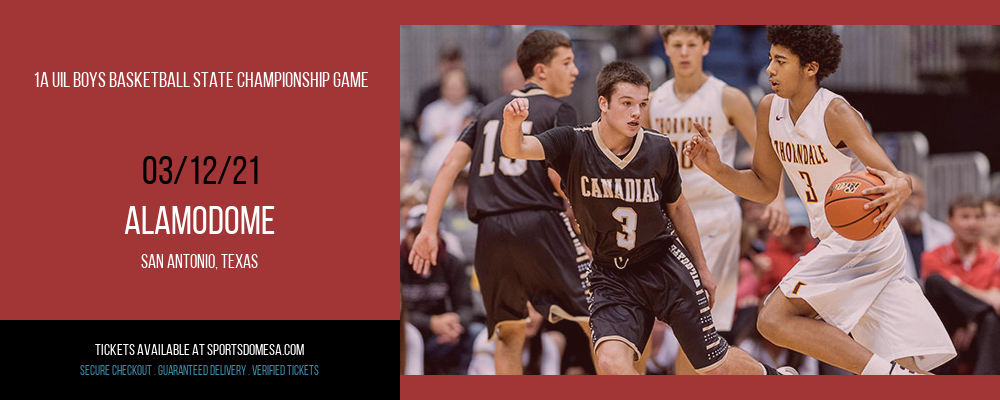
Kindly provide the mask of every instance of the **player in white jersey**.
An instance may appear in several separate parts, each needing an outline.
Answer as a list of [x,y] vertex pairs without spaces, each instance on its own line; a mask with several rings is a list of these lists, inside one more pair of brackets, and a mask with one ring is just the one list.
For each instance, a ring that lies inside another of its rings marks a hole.
[[[768,26],[767,38],[771,45],[767,73],[776,95],[766,95],[757,109],[758,144],[751,170],[738,171],[720,162],[718,152],[706,130],[698,125],[699,136],[691,140],[684,150],[699,168],[740,196],[758,202],[769,202],[775,197],[782,166],[810,214],[812,234],[821,240],[819,245],[796,264],[762,306],[758,321],[759,332],[772,342],[858,374],[910,374],[930,370],[955,356],[955,351],[948,334],[916,282],[904,275],[905,243],[898,223],[891,220],[912,190],[909,176],[897,170],[870,134],[860,114],[841,97],[819,86],[821,80],[835,71],[840,61],[841,42],[830,26]],[[863,194],[880,193],[884,195],[866,204],[866,209],[886,205],[874,222],[889,220],[888,229],[870,240],[849,241],[832,230],[823,212],[826,189],[836,177],[863,166],[883,179],[885,185],[865,190]]]
[[[737,128],[752,148],[756,143],[755,114],[748,97],[740,90],[730,86],[718,78],[708,76],[703,70],[703,58],[708,54],[714,25],[660,25],[660,32],[675,76],[663,84],[652,93],[648,113],[644,114],[643,125],[667,135],[677,152],[683,191],[688,199],[697,225],[708,266],[717,284],[716,297],[712,313],[716,329],[722,335],[731,330],[734,319],[739,268],[739,249],[741,230],[741,209],[737,198],[727,189],[700,170],[681,151],[688,140],[698,134],[692,123],[697,122],[704,126],[715,142],[724,163],[731,166],[735,160],[737,141]],[[782,196],[778,196],[766,209],[764,216],[769,222],[769,227],[776,236],[786,234],[788,230],[788,215]],[[677,374],[696,374],[682,350],[675,364]]]

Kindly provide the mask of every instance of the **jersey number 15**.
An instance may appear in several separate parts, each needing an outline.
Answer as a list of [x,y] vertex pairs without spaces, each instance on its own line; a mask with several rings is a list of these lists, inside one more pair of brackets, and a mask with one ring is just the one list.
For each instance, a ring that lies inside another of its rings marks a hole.
[[[497,144],[497,139],[496,139],[500,124],[500,120],[490,120],[485,124],[484,133],[486,137],[483,148],[483,161],[480,166],[479,177],[494,175],[496,164],[494,157],[494,151]],[[500,171],[506,176],[521,176],[527,169],[527,160],[521,159],[513,160],[500,154],[499,159]],[[524,121],[521,126],[523,134],[530,134],[533,122],[529,121]]]

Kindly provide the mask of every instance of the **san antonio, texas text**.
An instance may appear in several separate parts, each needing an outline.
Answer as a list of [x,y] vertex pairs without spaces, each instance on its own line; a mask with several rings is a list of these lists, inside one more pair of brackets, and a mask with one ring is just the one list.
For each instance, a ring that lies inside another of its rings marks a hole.
[[[275,232],[267,229],[267,222],[274,220],[267,217],[267,211],[274,209],[274,206],[254,206],[251,214],[244,205],[238,208],[230,206],[223,210],[220,206],[194,207],[193,213],[190,206],[185,206],[182,214],[176,205],[172,207],[172,218],[167,216],[167,208],[160,205],[155,229],[151,230],[147,226],[146,207],[142,205],[142,217],[141,230],[135,207],[130,205],[125,234],[129,234],[132,230],[136,234],[159,234],[161,230],[166,234],[220,234],[224,231],[228,234],[273,234]],[[217,268],[215,254],[145,254],[141,254],[143,268]],[[222,268],[258,268],[257,254],[231,254],[221,254],[223,261]]]

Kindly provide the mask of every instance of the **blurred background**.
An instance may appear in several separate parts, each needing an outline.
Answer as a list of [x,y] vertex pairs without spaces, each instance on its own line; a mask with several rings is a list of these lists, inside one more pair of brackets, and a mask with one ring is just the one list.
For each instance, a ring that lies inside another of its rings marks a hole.
[[[909,203],[913,222],[924,215],[947,227],[949,204],[962,194],[978,198],[1000,193],[1000,123],[1000,26],[833,26],[844,44],[841,66],[821,84],[844,97],[864,116],[877,140],[898,168],[924,181]],[[438,167],[460,131],[479,107],[524,84],[519,70],[511,66],[519,40],[535,29],[561,31],[571,39],[579,73],[572,95],[563,99],[576,109],[581,123],[598,119],[595,77],[602,66],[614,60],[628,60],[648,72],[654,89],[672,76],[657,26],[400,26],[400,114],[401,198],[400,231],[401,255],[406,245],[406,223],[412,207],[423,203]],[[754,106],[770,89],[765,71],[769,49],[764,26],[721,26],[716,27],[704,65],[705,71],[746,92]],[[794,261],[812,247],[811,238],[773,238],[753,220],[761,212],[755,203],[744,202],[745,245],[746,279],[755,279],[753,293],[768,293],[769,274],[775,274],[771,265]],[[475,288],[473,265],[475,225],[463,220],[465,187],[461,175],[442,221],[443,236],[460,255]],[[911,249],[908,259],[913,277],[920,276],[920,255],[952,239],[950,230],[941,240]],[[980,234],[1000,237],[1000,217],[990,217],[992,208],[987,208]],[[566,357],[576,339],[586,345],[586,338],[573,338],[573,329],[564,329],[562,374],[567,372]],[[736,167],[749,168],[750,151],[741,137]],[[791,210],[800,206],[790,182],[785,187]],[[910,243],[930,234],[917,228],[906,230]],[[578,373],[593,372],[583,361],[572,359]],[[652,372],[669,373],[670,366],[650,366]],[[770,247],[787,253],[762,257]],[[837,373],[826,365],[825,373]],[[559,330],[545,326],[543,332]]]

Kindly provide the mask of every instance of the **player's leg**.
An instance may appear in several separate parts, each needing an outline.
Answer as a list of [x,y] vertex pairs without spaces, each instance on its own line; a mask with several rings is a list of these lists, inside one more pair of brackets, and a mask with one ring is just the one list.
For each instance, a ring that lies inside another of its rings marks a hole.
[[865,314],[851,331],[854,340],[887,360],[894,360],[908,370],[920,373],[924,373],[946,362],[956,354],[949,335],[916,281],[900,273],[898,277],[890,281],[872,303]]
[[857,374],[911,374],[911,370],[901,368],[891,360],[920,355],[932,356],[917,364],[932,364],[949,357],[950,341],[916,283],[905,276],[902,269],[905,253],[902,232],[894,221],[884,233],[866,242],[856,242],[834,235],[825,239],[790,271],[762,307],[758,320],[758,329],[764,337],[772,342]]
[[523,374],[522,354],[525,337],[525,333],[526,321],[522,320],[515,321],[504,321],[498,324],[496,328],[496,334],[497,342],[495,354],[496,375],[519,375]]
[[645,375],[646,373],[647,363],[651,355],[650,351],[652,338],[650,334],[650,338],[647,341],[643,351],[640,354],[638,359],[632,364],[639,375]]
[[[641,303],[637,292],[642,291],[642,280],[646,277],[629,269],[621,270],[594,264],[589,278],[592,295],[590,325],[597,361],[598,372],[605,374],[638,374],[634,363],[640,359],[640,355],[648,342],[655,318]],[[636,270],[640,273],[644,270],[640,268]]]
[[[554,323],[560,320],[569,320],[577,323],[587,338],[591,338],[590,324],[589,299],[591,292],[588,277],[591,270],[590,259],[565,213],[552,211],[527,211],[520,213],[526,216],[519,224],[525,234],[545,239],[522,244],[518,252],[526,254],[531,261],[530,268],[525,268],[531,275],[521,279],[536,309]],[[600,374],[594,349],[592,345],[590,350],[595,367]]]
[[905,368],[920,374],[929,375],[934,375],[929,372],[920,369],[914,357],[907,357],[903,358],[899,358],[894,361]]
[[697,374],[749,374],[760,375],[765,373],[765,367],[741,350],[729,346],[728,342],[717,333],[708,303],[707,293],[701,285],[700,277],[685,250],[675,242],[659,257],[654,268],[647,268],[659,272],[646,278],[648,301],[659,318],[670,325],[680,345]]
[[764,304],[758,317],[757,328],[766,339],[778,345],[813,357],[819,360],[855,373],[860,374],[874,354],[835,326],[815,318],[817,313],[804,299],[788,298],[779,290],[775,290]]
[[604,374],[617,375],[633,375],[638,374],[633,365],[633,361],[636,353],[634,349],[627,343],[616,339],[601,341],[596,350],[599,367]]
[[[651,336],[644,349],[640,355],[638,360],[633,363],[634,367],[638,374],[643,375],[646,373],[646,364],[651,356],[649,349],[650,349],[652,338]],[[582,319],[574,319],[583,331],[587,337],[592,337],[589,321],[589,317]],[[595,369],[599,375],[605,374],[601,371],[600,366],[597,362],[598,358],[595,348],[591,346],[591,353],[594,363]]]
[[519,258],[510,255],[515,254],[517,238],[511,235],[511,226],[517,222],[511,218],[512,213],[486,217],[480,221],[477,239],[475,271],[479,281],[484,304],[487,314],[487,327],[491,340],[498,340],[494,357],[497,374],[519,374],[523,373],[522,354],[524,341],[525,319],[528,315],[527,304],[528,297],[519,279]]
[[[889,361],[877,355],[834,326],[815,318],[816,312],[802,299],[787,298],[778,290],[773,293],[765,304],[758,321],[758,329],[764,337],[778,345],[813,357],[819,360],[857,374],[876,374],[883,375],[911,374],[915,371],[922,373],[927,373],[916,369],[916,364],[910,357],[906,364],[897,363],[896,367]],[[898,368],[899,364],[906,369]]]
[[689,360],[681,347],[678,349],[678,353],[675,360],[675,375],[696,375],[697,373],[694,367]]

